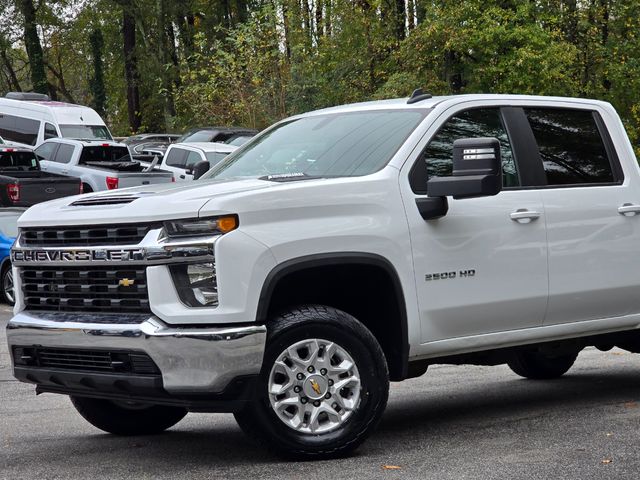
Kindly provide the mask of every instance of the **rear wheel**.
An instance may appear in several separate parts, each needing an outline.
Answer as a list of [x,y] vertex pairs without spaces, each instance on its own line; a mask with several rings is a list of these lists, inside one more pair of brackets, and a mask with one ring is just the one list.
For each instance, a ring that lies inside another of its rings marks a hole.
[[507,364],[513,372],[525,378],[532,379],[552,379],[560,377],[568,371],[574,364],[579,352],[561,355],[552,355],[537,351],[526,351],[516,353],[512,359]]
[[93,190],[89,184],[85,183],[82,184],[83,188],[83,193],[92,193],[93,191]]
[[125,436],[158,434],[178,423],[188,413],[185,409],[177,407],[153,405],[135,402],[123,401],[117,401],[71,396],[71,402],[83,418],[96,427],[106,432]]
[[7,262],[7,264],[2,269],[0,276],[2,284],[2,289],[1,293],[3,302],[11,305],[15,305],[14,281],[12,267],[11,269],[11,264]]
[[384,355],[375,337],[357,320],[344,312],[328,307],[313,305],[291,310],[274,319],[270,324],[263,366],[258,383],[257,399],[234,416],[243,431],[266,447],[288,456],[318,458],[339,456],[356,448],[377,426],[386,405],[389,387],[387,366]]

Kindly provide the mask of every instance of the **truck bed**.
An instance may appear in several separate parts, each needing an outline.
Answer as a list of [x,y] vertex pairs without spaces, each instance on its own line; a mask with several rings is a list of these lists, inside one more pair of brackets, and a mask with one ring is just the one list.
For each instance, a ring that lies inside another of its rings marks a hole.
[[[0,173],[0,206],[5,207],[15,206],[28,207],[38,203],[63,197],[74,195],[80,193],[80,179],[76,177],[71,177],[49,173],[37,170],[33,171],[12,171],[6,169]],[[19,201],[12,201],[7,190],[7,185],[17,185],[19,190]]]

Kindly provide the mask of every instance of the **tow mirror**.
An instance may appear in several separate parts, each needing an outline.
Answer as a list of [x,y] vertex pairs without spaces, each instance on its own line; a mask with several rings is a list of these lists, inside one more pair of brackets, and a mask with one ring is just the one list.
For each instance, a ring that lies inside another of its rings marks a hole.
[[453,148],[453,171],[451,177],[434,177],[428,180],[427,185],[428,198],[417,199],[418,209],[425,220],[439,218],[447,214],[448,208],[447,197],[451,196],[455,199],[461,199],[496,195],[502,190],[502,165],[499,139],[493,138],[468,138],[454,141]]
[[203,175],[209,171],[210,167],[210,165],[208,161],[203,160],[194,165],[193,170],[192,168],[193,179],[196,180],[203,176]]

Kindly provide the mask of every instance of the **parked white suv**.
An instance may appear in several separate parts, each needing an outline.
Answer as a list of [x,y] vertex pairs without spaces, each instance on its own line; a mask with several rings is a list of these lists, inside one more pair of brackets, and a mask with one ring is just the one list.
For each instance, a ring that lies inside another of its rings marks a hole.
[[439,363],[508,364],[516,374],[536,380],[563,376],[586,345],[640,352],[640,254],[640,170],[620,119],[610,104],[592,100],[526,96],[468,95],[435,98],[417,91],[412,98],[344,106],[305,114],[279,122],[212,169],[200,181],[187,185],[156,185],[113,194],[95,194],[54,201],[31,208],[21,218],[19,235],[12,252],[16,290],[15,315],[8,325],[8,340],[16,378],[36,385],[36,391],[69,395],[80,414],[99,429],[118,434],[154,434],[175,425],[188,411],[233,412],[241,428],[268,447],[295,456],[324,457],[350,452],[372,432],[385,409],[390,383],[423,374],[429,365]]

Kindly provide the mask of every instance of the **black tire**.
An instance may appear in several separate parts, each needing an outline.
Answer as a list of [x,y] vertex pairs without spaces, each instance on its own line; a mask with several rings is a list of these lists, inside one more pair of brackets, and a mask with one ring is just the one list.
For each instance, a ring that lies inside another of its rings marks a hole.
[[528,379],[541,380],[553,379],[558,378],[565,374],[574,364],[579,352],[568,354],[553,356],[536,351],[524,351],[516,353],[508,363],[508,365],[513,372],[520,376]]
[[83,418],[97,428],[109,433],[126,436],[158,434],[178,423],[188,413],[185,409],[177,407],[153,405],[146,405],[134,403],[118,402],[102,399],[71,396],[71,402]]
[[[275,453],[294,458],[330,458],[343,455],[357,448],[378,425],[387,403],[389,387],[387,364],[381,348],[376,339],[366,327],[349,314],[333,308],[315,305],[309,305],[286,311],[268,323],[267,343],[263,365],[257,384],[256,399],[242,411],[234,414],[238,424],[247,435]],[[278,416],[271,405],[268,392],[269,377],[274,363],[283,351],[296,343],[309,339],[320,339],[335,343],[351,356],[359,373],[360,381],[359,391],[360,399],[350,416],[334,429],[325,433],[302,433],[286,425]]]
[[1,284],[0,292],[1,300],[5,303],[12,306],[15,304],[15,293],[8,290],[10,284],[13,289],[13,275],[11,266],[10,262],[6,262],[2,269],[0,273],[0,286]]
[[83,183],[83,193],[92,193],[93,191],[93,190],[89,184],[85,183]]

